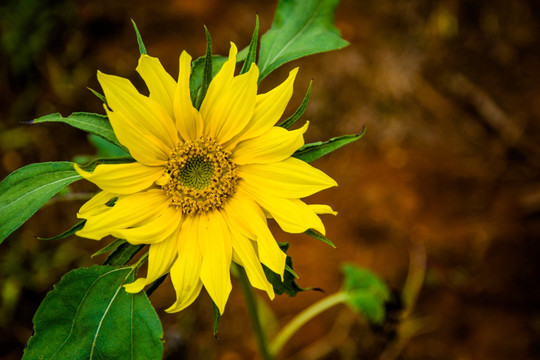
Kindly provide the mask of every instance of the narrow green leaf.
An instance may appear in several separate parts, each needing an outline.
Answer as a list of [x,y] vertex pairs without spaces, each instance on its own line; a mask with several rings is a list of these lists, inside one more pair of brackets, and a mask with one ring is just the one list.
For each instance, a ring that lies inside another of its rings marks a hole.
[[356,312],[365,316],[370,324],[379,325],[384,321],[386,315],[385,306],[386,302],[390,300],[390,291],[385,283],[375,274],[368,270],[360,268],[354,265],[346,264],[342,269],[345,276],[343,287],[348,296],[347,304]]
[[127,240],[119,239],[115,239],[115,240],[104,247],[93,254],[92,253],[91,258],[101,255],[106,253],[115,251],[119,246],[127,242],[125,241]]
[[93,171],[98,165],[105,164],[118,164],[131,163],[135,161],[133,158],[129,157],[119,157],[117,158],[100,158],[92,160],[84,165],[80,165],[81,168],[86,171]]
[[257,48],[258,42],[259,22],[259,18],[257,14],[256,19],[256,23],[254,32],[252,36],[251,42],[250,42],[247,55],[240,72],[240,74],[246,73],[250,69],[251,65],[251,64],[256,62]]
[[69,359],[86,359],[90,360],[105,359],[125,360],[142,359],[161,359],[163,352],[162,336],[163,332],[159,318],[144,292],[133,294],[125,292],[121,285],[134,281],[134,268],[118,268],[107,266],[92,266],[94,267],[76,269],[64,275],[58,284],[47,295],[38,309],[33,319],[34,327],[34,334],[29,341],[23,355],[23,360],[46,359],[52,360]]
[[206,53],[204,59],[204,70],[202,75],[202,79],[201,86],[197,94],[195,101],[194,107],[198,110],[200,107],[205,96],[213,76],[212,72],[213,68],[212,63],[212,43],[210,34],[205,25],[204,28],[207,42]]
[[82,178],[73,168],[73,163],[69,162],[46,162],[42,163],[32,164],[19,169],[7,176],[0,184],[0,244],[10,234],[20,226],[27,220],[44,204],[54,195],[66,186]]
[[104,95],[101,94],[95,90],[91,88],[87,87],[88,91],[89,90],[105,104],[107,104],[107,101]]
[[[202,85],[204,72],[205,72],[205,57],[200,57],[192,62],[192,66],[190,80],[190,95],[194,106],[196,105],[196,101]],[[228,58],[221,56],[213,55],[211,60],[212,64],[212,78],[218,73],[221,68]]]
[[299,107],[291,116],[281,123],[277,125],[286,129],[289,129],[304,113],[310,98],[311,90],[313,81],[310,81],[310,83],[308,89],[304,98],[300,106]]
[[137,39],[137,42],[139,47],[140,55],[147,55],[147,51],[143,42],[137,26],[133,19],[131,19],[136,35]]
[[338,149],[343,146],[359,139],[364,135],[365,131],[366,130],[362,130],[362,132],[358,134],[350,135],[345,135],[329,139],[328,141],[322,142],[316,142],[305,145],[296,151],[292,156],[296,158],[300,159],[309,163],[321,157]]
[[79,129],[96,135],[116,145],[126,151],[128,150],[118,141],[107,117],[107,116],[98,114],[82,112],[76,112],[64,118],[61,114],[57,113],[43,116],[32,121],[29,123],[60,122],[65,123]]
[[86,220],[82,220],[73,226],[69,229],[60,234],[53,237],[45,238],[38,237],[39,240],[49,241],[50,240],[57,240],[62,239],[74,234],[76,232],[80,230],[84,227],[84,225],[86,222]]
[[103,265],[124,265],[128,263],[145,245],[131,245],[126,241],[122,243],[111,252],[107,258],[103,263]]
[[259,80],[260,81],[278,67],[290,61],[312,54],[339,49],[347,46],[348,42],[342,39],[339,31],[334,25],[335,13],[339,0],[322,0],[316,1],[294,0],[280,0],[278,4],[271,29],[262,36],[259,60],[260,75]]
[[213,321],[213,335],[216,339],[217,338],[218,330],[220,319],[220,314],[219,309],[216,304],[212,301],[212,305]]
[[[293,270],[292,258],[287,255],[286,262],[286,270],[283,277],[283,282],[280,276],[272,271],[263,264],[263,269],[268,280],[272,285],[276,294],[280,295],[284,293],[292,297],[296,296],[297,293],[302,291],[309,290],[299,287],[295,280],[297,277],[296,273]],[[281,250],[286,253],[288,249],[289,245],[288,243],[279,243]]]
[[328,239],[323,235],[316,231],[312,229],[309,229],[304,233],[329,245],[334,248],[336,248],[336,247],[333,243],[333,242]]

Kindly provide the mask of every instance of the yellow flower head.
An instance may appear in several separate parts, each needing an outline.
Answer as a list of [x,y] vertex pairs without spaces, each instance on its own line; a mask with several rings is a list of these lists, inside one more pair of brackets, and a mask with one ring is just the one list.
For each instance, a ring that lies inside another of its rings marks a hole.
[[149,97],[140,94],[127,79],[98,72],[98,79],[103,88],[108,104],[107,113],[117,138],[129,151],[136,163],[98,165],[92,173],[76,168],[80,174],[103,190],[81,207],[77,216],[86,220],[84,228],[76,233],[80,236],[98,240],[108,235],[124,239],[133,244],[150,244],[147,276],[125,286],[126,291],[136,293],[169,271],[177,296],[176,302],[166,311],[173,312],[182,310],[194,301],[204,285],[222,314],[231,289],[230,270],[231,260],[245,268],[252,286],[267,292],[270,298],[274,297],[273,287],[265,277],[261,263],[283,277],[286,258],[268,228],[266,218],[274,218],[284,231],[296,234],[313,228],[324,234],[324,226],[317,214],[335,213],[327,205],[308,205],[299,199],[338,184],[324,173],[291,155],[304,144],[303,136],[308,124],[299,129],[291,131],[274,126],[281,117],[290,98],[297,69],[292,70],[283,83],[267,93],[257,95],[258,68],[254,63],[246,74],[234,76],[237,48],[231,43],[229,58],[212,81],[199,111],[192,106],[189,85],[192,58],[184,51],[180,57],[178,82],[166,72],[157,58],[142,54],[137,69],[150,91]]

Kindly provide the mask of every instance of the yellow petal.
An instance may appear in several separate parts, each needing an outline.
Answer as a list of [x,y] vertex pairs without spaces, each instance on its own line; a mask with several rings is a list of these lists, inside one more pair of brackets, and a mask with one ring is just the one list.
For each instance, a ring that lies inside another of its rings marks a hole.
[[175,92],[174,101],[174,115],[176,122],[176,127],[181,137],[185,140],[196,140],[202,135],[203,125],[202,119],[200,113],[193,107],[190,95],[190,89],[191,57],[187,52],[183,51],[179,60],[179,72],[178,81]]
[[222,315],[232,287],[230,277],[230,268],[232,257],[232,248],[230,232],[228,227],[222,215],[219,211],[214,211],[205,216],[200,216],[199,231],[199,239],[203,257],[200,276],[202,282],[207,291],[218,308]]
[[[231,61],[236,59],[236,47],[231,42],[231,49],[229,59],[214,79],[210,85],[204,101],[201,107],[201,114],[205,123],[205,134],[216,138],[218,142],[223,143],[229,140],[243,129],[253,115],[257,93],[257,82],[259,73],[257,67],[254,63],[247,73],[234,77],[234,63]],[[224,76],[219,76],[222,71]]]
[[173,100],[176,87],[176,83],[163,67],[158,58],[153,57],[143,54],[139,59],[138,65],[136,69],[146,83],[150,93],[149,97],[161,105],[167,112],[172,119],[174,115],[173,110]]
[[113,207],[106,211],[95,215],[87,215],[83,217],[87,219],[84,228],[76,233],[79,236],[88,238],[98,240],[110,234],[115,231],[132,227],[137,226],[156,217],[169,206],[170,200],[161,189],[155,189],[126,196],[117,200]]
[[298,71],[298,68],[291,70],[287,79],[281,84],[267,93],[258,95],[256,99],[256,104],[253,116],[236,141],[239,141],[259,136],[265,133],[276,124],[281,117],[293,93],[293,86],[296,75]]
[[[151,135],[157,139],[167,147],[172,149],[176,144],[178,140],[177,132],[175,127],[173,121],[165,109],[153,100],[140,94],[131,83],[129,80],[120,77],[104,74],[98,71],[98,79],[104,91],[107,101],[108,106],[115,112],[117,112],[124,116],[128,123],[116,124],[127,127],[137,127],[139,131],[144,134]],[[116,134],[116,128],[113,127]]]
[[155,137],[145,130],[133,125],[122,113],[109,111],[108,107],[104,106],[113,129],[120,143],[127,147],[132,157],[140,163],[149,166],[158,166],[163,165],[167,162],[171,149],[165,145]]
[[249,239],[257,241],[258,254],[260,261],[273,271],[283,277],[285,266],[286,255],[279,247],[268,227],[265,216],[258,204],[239,186],[237,193],[229,200],[224,208],[227,220],[230,224],[231,228],[233,228]]
[[330,206],[322,204],[308,204],[309,207],[317,214],[327,214],[336,215],[339,214],[330,207]]
[[146,278],[140,278],[132,283],[124,285],[125,290],[129,293],[136,293],[141,291],[146,285],[150,284],[164,275],[168,273],[177,255],[178,227],[168,238],[161,242],[150,245],[148,254],[148,268]]
[[78,218],[86,218],[102,213],[111,209],[111,207],[106,205],[110,200],[114,198],[119,196],[106,191],[101,191],[94,196],[81,207],[78,212],[77,215]]
[[89,172],[85,171],[75,164],[75,170],[82,176],[95,184],[103,190],[114,193],[121,194],[130,194],[144,190],[151,186],[161,175],[163,171],[163,167],[149,167],[136,162],[125,164],[103,164],[96,167],[93,172]]
[[325,231],[324,225],[320,219],[311,208],[299,199],[291,199],[278,197],[271,194],[262,192],[248,183],[243,181],[242,187],[258,204],[269,212],[283,230],[290,233],[301,233],[310,228],[317,230],[324,235]]
[[302,198],[333,186],[337,186],[336,182],[322,171],[296,158],[290,158],[276,163],[262,164],[253,164],[243,165],[238,167],[238,175],[259,193],[271,194],[274,196],[284,198]]
[[280,127],[274,127],[262,135],[257,137],[240,142],[234,149],[232,157],[233,161],[238,165],[259,163],[268,163],[280,161],[289,157],[299,148],[304,145],[304,140],[303,135],[307,129],[308,122],[301,128],[296,130],[290,131]]
[[264,272],[260,261],[250,240],[239,232],[237,231],[231,231],[231,235],[233,251],[233,256],[236,262],[244,268],[250,282],[253,287],[266,291],[270,299],[274,298],[275,294],[272,286],[267,279]]
[[199,233],[198,229],[199,223],[199,217],[188,216],[183,223],[179,234],[178,249],[178,257],[171,269],[170,275],[176,294],[177,299],[175,303],[165,311],[170,312],[175,312],[180,311],[190,305],[197,297],[202,287],[202,283],[200,279],[200,274],[202,259],[198,241]]
[[127,240],[130,243],[135,245],[140,244],[154,244],[162,241],[171,235],[173,231],[178,229],[182,216],[181,211],[171,206],[169,206],[157,217],[140,226],[117,230],[110,232],[113,236]]

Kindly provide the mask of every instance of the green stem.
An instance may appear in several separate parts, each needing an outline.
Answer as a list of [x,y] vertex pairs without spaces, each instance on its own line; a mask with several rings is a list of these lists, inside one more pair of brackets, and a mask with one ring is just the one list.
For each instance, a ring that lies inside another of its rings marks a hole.
[[305,309],[294,317],[288,324],[283,327],[273,340],[270,347],[270,351],[274,356],[278,354],[290,338],[305,324],[319,314],[336,305],[347,301],[348,295],[344,292],[339,292],[324,298]]
[[246,302],[249,315],[256,338],[261,356],[263,360],[272,360],[273,358],[270,352],[267,338],[261,323],[254,293],[246,273],[244,269],[239,266],[237,267],[238,273],[238,277]]

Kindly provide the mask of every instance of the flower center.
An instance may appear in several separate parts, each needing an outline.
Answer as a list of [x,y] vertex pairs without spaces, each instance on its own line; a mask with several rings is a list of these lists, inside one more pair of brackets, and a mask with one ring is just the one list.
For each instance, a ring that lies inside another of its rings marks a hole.
[[190,215],[220,208],[228,198],[236,192],[237,177],[235,165],[231,160],[231,152],[223,150],[212,137],[202,137],[198,140],[194,141],[179,142],[171,154],[163,177],[157,182],[172,199],[172,204],[182,210],[184,214]]

